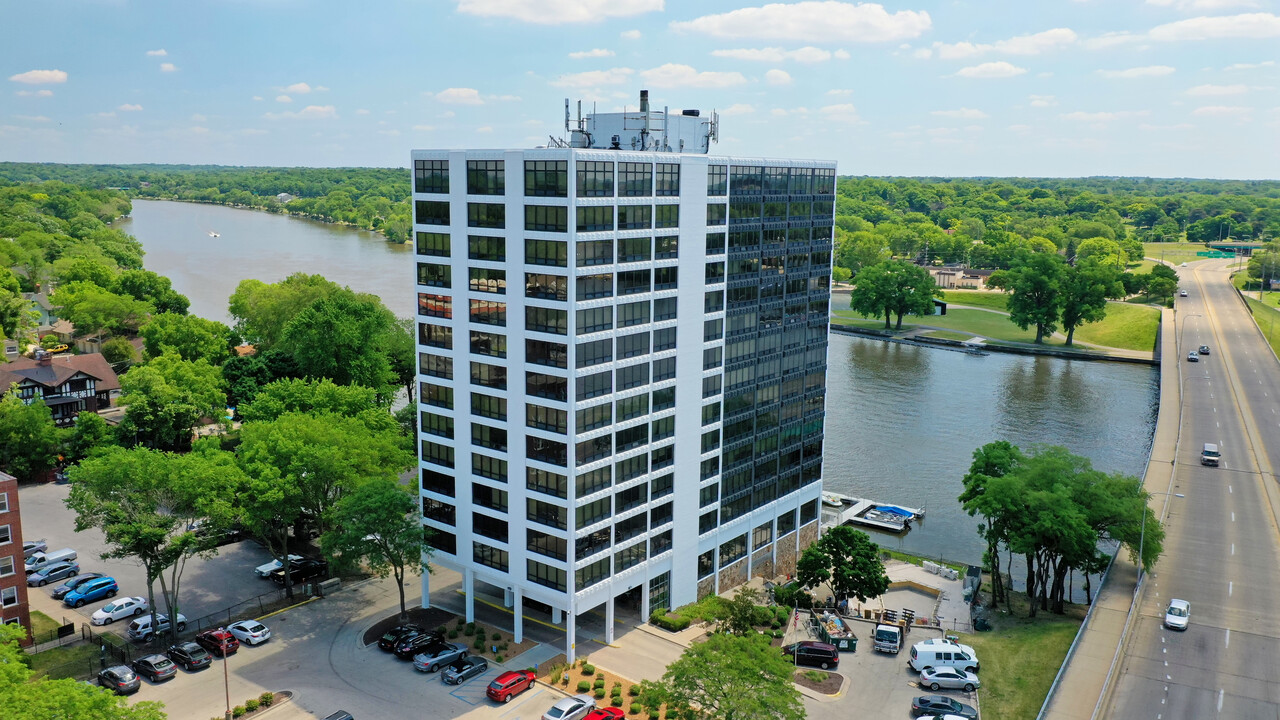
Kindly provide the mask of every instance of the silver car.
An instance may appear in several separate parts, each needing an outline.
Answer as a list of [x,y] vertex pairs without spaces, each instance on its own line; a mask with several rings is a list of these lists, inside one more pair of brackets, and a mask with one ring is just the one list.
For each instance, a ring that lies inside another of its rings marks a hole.
[[596,707],[595,699],[589,695],[581,694],[560,700],[542,715],[541,720],[581,720]]
[[1164,626],[1170,629],[1179,630],[1186,630],[1188,626],[1190,613],[1190,605],[1187,601],[1179,599],[1172,599],[1166,611],[1164,621]]
[[466,646],[456,643],[440,643],[427,646],[420,653],[413,655],[413,662],[415,669],[425,672],[436,672],[439,668],[446,666],[467,655]]
[[62,561],[60,562],[52,563],[27,575],[27,581],[30,586],[42,587],[46,584],[74,576],[79,573],[79,564],[74,561]]
[[927,688],[933,691],[937,691],[941,689],[961,689],[967,692],[971,692],[980,686],[980,681],[977,675],[957,668],[947,667],[924,669],[920,674],[919,684],[923,688]]

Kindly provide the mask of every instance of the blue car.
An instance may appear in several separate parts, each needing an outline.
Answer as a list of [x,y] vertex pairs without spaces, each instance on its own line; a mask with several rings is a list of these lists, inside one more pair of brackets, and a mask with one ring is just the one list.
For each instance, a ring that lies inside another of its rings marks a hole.
[[101,577],[85,582],[64,596],[63,600],[64,604],[71,607],[78,608],[89,602],[112,597],[118,593],[118,585],[112,577]]

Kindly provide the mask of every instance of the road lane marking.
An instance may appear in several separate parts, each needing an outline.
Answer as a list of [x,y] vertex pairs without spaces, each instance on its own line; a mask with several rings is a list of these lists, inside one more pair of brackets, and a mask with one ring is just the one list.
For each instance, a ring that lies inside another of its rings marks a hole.
[[1228,593],[1230,597],[1233,593],[1233,582],[1229,581],[1228,590],[1229,591]]
[[1232,543],[1231,546],[1231,555],[1233,555],[1235,554],[1234,547],[1234,543]]
[[1232,487],[1229,483],[1229,494],[1233,493]]
[[1231,513],[1231,516],[1232,522],[1235,522],[1235,515],[1233,510]]
[[1225,640],[1225,646],[1229,648],[1230,634],[1230,628],[1226,629]]
[[1220,688],[1219,692],[1217,704],[1217,712],[1221,713],[1223,701],[1224,694],[1224,690]]

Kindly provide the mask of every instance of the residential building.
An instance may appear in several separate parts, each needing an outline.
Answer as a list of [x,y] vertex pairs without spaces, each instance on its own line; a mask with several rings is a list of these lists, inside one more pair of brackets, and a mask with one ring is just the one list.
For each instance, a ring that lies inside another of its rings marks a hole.
[[13,476],[0,471],[0,622],[19,624],[28,629],[28,636],[21,644],[25,646],[31,644],[30,630],[31,626],[28,603],[22,529],[19,507],[18,484]]
[[75,355],[71,354],[55,355],[37,349],[35,358],[20,358],[0,366],[0,394],[7,392],[15,382],[17,395],[28,405],[39,397],[51,410],[56,424],[69,427],[81,411],[95,412],[110,407],[113,394],[118,394],[120,387],[117,375],[101,354],[96,353]]
[[[835,163],[707,155],[719,121],[695,112],[650,111],[643,94],[640,112],[589,115],[570,128],[568,141],[526,150],[415,150],[412,155],[417,264],[421,497],[435,563],[462,572],[469,620],[477,597],[491,595],[514,609],[516,638],[521,637],[523,612],[543,612],[567,630],[567,655],[573,659],[577,616],[603,605],[606,639],[612,638],[615,599],[649,617],[651,610],[676,607],[758,577],[793,574],[799,550],[818,537],[835,179]],[[423,576],[423,603],[429,603],[429,577]]]

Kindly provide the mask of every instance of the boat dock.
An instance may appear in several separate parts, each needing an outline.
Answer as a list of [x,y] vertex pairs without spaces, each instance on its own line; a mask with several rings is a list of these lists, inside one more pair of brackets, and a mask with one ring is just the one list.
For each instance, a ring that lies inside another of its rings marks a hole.
[[924,508],[913,508],[843,495],[838,493],[824,492],[822,496],[823,514],[823,527],[830,527],[849,524],[862,525],[889,532],[898,533],[904,532],[910,525],[912,521],[924,517]]

